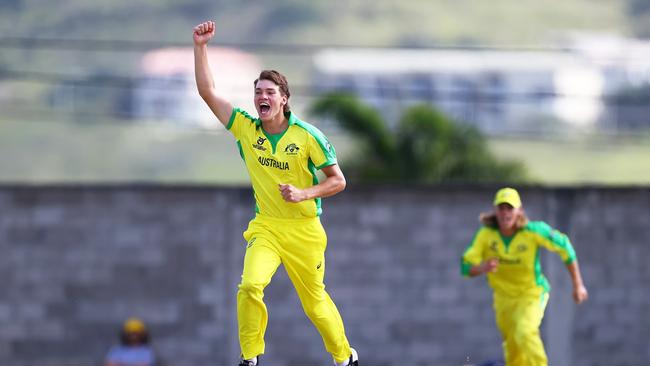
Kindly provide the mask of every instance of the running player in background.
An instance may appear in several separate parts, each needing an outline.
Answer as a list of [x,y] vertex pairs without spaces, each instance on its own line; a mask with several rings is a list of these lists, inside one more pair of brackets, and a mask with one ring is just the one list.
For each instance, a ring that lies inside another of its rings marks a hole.
[[[254,84],[254,102],[259,118],[254,118],[244,111],[233,107],[230,102],[217,93],[207,59],[207,43],[215,35],[215,23],[211,21],[198,24],[193,30],[196,84],[200,95],[220,121],[234,136],[250,176],[256,201],[256,215],[243,235],[247,242],[242,278],[237,297],[238,326],[241,351],[241,366],[259,365],[259,357],[265,350],[264,336],[268,317],[262,294],[279,266],[283,264],[298,294],[305,312],[320,333],[327,351],[332,355],[336,366],[358,365],[358,355],[348,342],[341,317],[335,305],[325,290],[324,284],[326,235],[319,218],[321,211],[321,198],[333,195],[345,189],[346,181],[337,163],[335,151],[321,131],[297,118],[290,110],[289,103],[290,92],[285,76],[273,70],[263,70]],[[316,175],[317,168],[327,176],[320,184]]]
[[503,347],[506,365],[511,366],[538,366],[547,365],[547,358],[539,332],[540,325],[549,296],[550,286],[541,269],[538,250],[542,247],[558,254],[567,266],[573,285],[573,299],[578,304],[588,299],[588,293],[583,283],[575,252],[567,236],[540,221],[530,222],[526,216],[518,192],[511,188],[503,188],[497,192],[494,201],[494,212],[480,215],[482,226],[477,232],[473,240],[462,256],[461,269],[463,275],[472,277],[485,274],[492,289],[496,322],[503,339]]

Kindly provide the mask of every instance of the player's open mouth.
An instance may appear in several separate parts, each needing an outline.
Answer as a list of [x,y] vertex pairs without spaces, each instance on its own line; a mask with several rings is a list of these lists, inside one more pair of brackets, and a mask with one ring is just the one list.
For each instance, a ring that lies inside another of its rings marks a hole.
[[264,114],[268,113],[270,109],[270,105],[269,104],[265,102],[261,102],[259,105],[259,109],[262,114]]

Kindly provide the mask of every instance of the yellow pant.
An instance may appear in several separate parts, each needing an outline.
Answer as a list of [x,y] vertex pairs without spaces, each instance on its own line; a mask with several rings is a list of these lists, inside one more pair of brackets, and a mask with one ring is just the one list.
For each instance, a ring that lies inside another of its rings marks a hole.
[[547,358],[539,331],[545,308],[548,301],[548,293],[544,293],[540,296],[524,297],[513,298],[494,294],[494,307],[497,325],[503,338],[503,348],[506,366],[547,366]]
[[325,290],[324,279],[325,265],[324,254],[327,243],[326,234],[318,218],[291,220],[274,218],[258,215],[250,224],[244,234],[247,244],[242,278],[237,297],[237,303],[240,345],[243,357],[247,359],[264,353],[265,346],[264,338],[268,317],[267,310],[263,300],[263,290],[270,282],[279,265],[283,264],[296,290],[306,314],[315,326],[322,337],[326,349],[338,363],[350,358],[351,350],[344,329],[341,317],[335,305]]

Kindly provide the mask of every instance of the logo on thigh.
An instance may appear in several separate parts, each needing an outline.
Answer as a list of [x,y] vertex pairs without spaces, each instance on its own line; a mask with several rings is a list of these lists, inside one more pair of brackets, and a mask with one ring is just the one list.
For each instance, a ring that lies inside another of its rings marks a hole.
[[256,237],[252,238],[249,242],[248,241],[247,248],[251,248],[256,239]]

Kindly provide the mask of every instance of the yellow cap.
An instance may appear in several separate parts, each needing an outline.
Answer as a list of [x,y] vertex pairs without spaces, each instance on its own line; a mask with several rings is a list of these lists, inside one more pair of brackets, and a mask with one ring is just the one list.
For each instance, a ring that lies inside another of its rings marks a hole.
[[497,192],[494,199],[494,205],[496,206],[503,203],[506,203],[510,205],[515,208],[518,208],[522,206],[521,200],[519,195],[517,191],[512,188],[507,187],[499,190]]
[[123,329],[125,333],[144,333],[146,330],[145,324],[139,319],[137,318],[131,318],[127,319],[123,326]]

